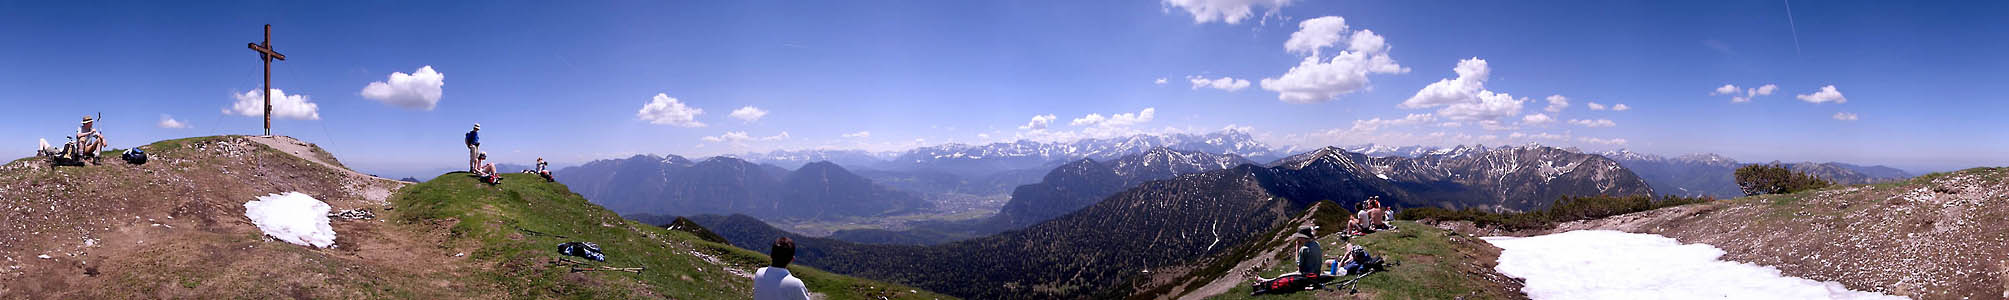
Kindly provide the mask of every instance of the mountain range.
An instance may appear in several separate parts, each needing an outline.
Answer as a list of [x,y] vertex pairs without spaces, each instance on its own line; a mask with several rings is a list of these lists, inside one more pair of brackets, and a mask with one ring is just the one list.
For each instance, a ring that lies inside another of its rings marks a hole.
[[770,218],[789,218],[812,219],[859,216],[876,216],[931,208],[931,204],[909,193],[880,186],[833,163],[825,162],[809,163],[793,171],[770,165],[760,165],[729,157],[715,157],[695,162],[676,155],[661,156],[638,155],[626,159],[600,160],[554,172],[557,178],[594,202],[622,214],[649,214],[680,215],[741,213]]
[[1093,204],[1108,196],[1148,181],[1172,178],[1179,175],[1224,169],[1255,163],[1238,155],[1176,150],[1158,146],[1142,153],[1130,154],[1104,163],[1088,157],[1056,168],[1037,183],[1020,186],[1013,190],[1011,200],[992,218],[997,230],[1015,229],[1063,215]]
[[[1111,195],[1075,211],[1020,229],[984,237],[931,246],[871,245],[795,235],[746,216],[698,216],[690,219],[719,233],[741,248],[760,249],[765,241],[784,236],[798,239],[798,245],[809,250],[798,253],[798,262],[842,273],[894,281],[969,298],[1103,298],[1120,296],[1127,291],[1101,288],[1122,285],[1146,271],[1215,255],[1279,226],[1313,203],[1324,201],[1349,204],[1374,195],[1396,204],[1494,208],[1520,210],[1542,207],[1562,195],[1636,195],[1652,193],[1644,181],[1605,157],[1532,145],[1516,147],[1461,147],[1416,158],[1376,158],[1331,147],[1295,155],[1264,166],[1249,164],[1144,182]],[[1091,185],[1126,180],[1112,168],[1078,163]],[[1077,171],[1055,170],[1062,175]]]
[[734,155],[752,162],[782,166],[798,165],[818,161],[830,161],[855,168],[883,170],[933,170],[964,175],[978,175],[1010,170],[1037,169],[1046,170],[1065,163],[1086,158],[1106,161],[1160,147],[1188,151],[1235,155],[1261,159],[1269,159],[1292,153],[1293,147],[1275,148],[1257,141],[1246,132],[1232,129],[1200,134],[1139,134],[1119,137],[1082,139],[1071,141],[1044,142],[1027,140],[976,145],[955,143],[915,148],[897,152],[869,152],[857,150],[798,150]]
[[[1618,162],[1643,177],[1660,193],[1687,196],[1710,196],[1720,198],[1732,198],[1744,195],[1735,182],[1734,173],[1737,168],[1749,164],[1716,154],[1693,154],[1671,157],[1633,152],[1621,149],[1605,152],[1601,154]],[[1838,184],[1861,184],[1893,181],[1913,177],[1908,172],[1885,166],[1861,166],[1837,162],[1819,163],[1810,162],[1786,163],[1775,161],[1770,164],[1786,165],[1789,169],[1833,181]]]

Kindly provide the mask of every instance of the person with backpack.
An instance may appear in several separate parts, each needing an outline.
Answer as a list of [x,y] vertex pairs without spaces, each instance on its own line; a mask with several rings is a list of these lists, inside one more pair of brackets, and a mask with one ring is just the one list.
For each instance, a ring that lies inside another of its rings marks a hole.
[[1323,258],[1322,252],[1314,234],[1315,228],[1311,226],[1299,227],[1297,232],[1290,237],[1293,241],[1296,252],[1296,271],[1283,274],[1273,278],[1263,278],[1259,275],[1249,274],[1257,279],[1253,286],[1252,295],[1277,292],[1287,292],[1301,290],[1318,285],[1332,279],[1321,271],[1321,264],[1328,261]]
[[1324,260],[1322,255],[1322,251],[1313,234],[1315,229],[1311,226],[1302,226],[1290,237],[1297,255],[1295,261],[1295,272],[1282,274],[1275,278],[1263,278],[1257,276],[1258,281],[1269,281],[1294,275],[1304,275],[1313,276],[1320,274],[1321,264]]
[[754,282],[753,300],[808,300],[806,287],[801,280],[793,276],[786,267],[791,263],[796,249],[792,240],[786,237],[781,237],[772,244],[770,251],[770,265],[757,270],[753,278]]
[[1350,242],[1351,236],[1341,236],[1343,254],[1341,258],[1333,260],[1327,260],[1325,263],[1333,269],[1327,275],[1334,276],[1345,276],[1351,274],[1357,274],[1361,273],[1371,266],[1380,264],[1380,260],[1367,253],[1365,248]]
[[484,153],[477,153],[477,163],[479,167],[475,168],[474,173],[479,179],[485,183],[494,184],[499,184],[501,179],[501,175],[496,169],[495,164],[485,162],[487,155]]
[[556,181],[549,169],[548,171],[548,163],[543,158],[539,157],[536,161],[535,168],[533,171],[533,173],[537,174],[549,182]]
[[480,129],[480,123],[475,123],[471,131],[465,134],[464,142],[470,151],[470,156],[469,161],[470,165],[469,172],[477,172],[480,166],[480,157],[482,153],[479,147],[480,145],[478,133]]

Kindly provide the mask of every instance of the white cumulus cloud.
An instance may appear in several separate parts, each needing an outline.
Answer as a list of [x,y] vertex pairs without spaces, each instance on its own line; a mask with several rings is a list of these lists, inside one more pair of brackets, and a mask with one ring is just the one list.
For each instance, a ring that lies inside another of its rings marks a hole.
[[[1475,57],[1460,61],[1454,71],[1458,74],[1458,78],[1446,79],[1430,84],[1418,91],[1415,95],[1398,105],[1399,108],[1411,109],[1441,107],[1436,114],[1453,120],[1465,121],[1478,120],[1493,120],[1518,115],[1527,99],[1523,98],[1517,99],[1507,93],[1497,93],[1485,89],[1484,85],[1490,75],[1490,70],[1486,61]],[[1593,109],[1597,108],[1593,102]]]
[[1847,121],[1854,121],[1858,120],[1858,115],[1853,113],[1843,112],[1838,112],[1831,117],[1836,120]]
[[[319,120],[318,105],[312,102],[307,95],[287,94],[280,89],[271,89],[272,117],[276,119]],[[237,101],[231,106],[223,109],[222,112],[227,115],[254,116],[263,116],[264,110],[264,96],[256,91],[249,91],[232,95]]]
[[651,101],[643,106],[637,113],[637,117],[652,124],[667,125],[690,128],[703,127],[707,125],[694,119],[703,113],[702,109],[687,106],[678,99],[670,97],[663,93],[659,93],[653,97]]
[[1161,5],[1179,8],[1192,15],[1195,23],[1201,24],[1218,21],[1230,24],[1237,24],[1243,20],[1254,16],[1255,8],[1259,6],[1268,7],[1265,16],[1274,14],[1282,7],[1289,5],[1293,0],[1163,0]]
[[[1286,43],[1286,50],[1293,52],[1312,52],[1301,60],[1299,64],[1276,78],[1266,78],[1259,81],[1262,89],[1278,92],[1278,99],[1290,103],[1315,103],[1333,100],[1340,96],[1369,88],[1369,74],[1394,74],[1407,73],[1409,69],[1398,64],[1388,53],[1391,48],[1382,36],[1377,35],[1370,30],[1360,30],[1347,34],[1347,49],[1328,59],[1319,54],[1319,49],[1337,44],[1337,39],[1324,39],[1335,26],[1342,31],[1346,29],[1340,17],[1321,17],[1301,22],[1299,33],[1294,33],[1292,40]],[[1312,37],[1299,38],[1301,34]]]
[[1591,110],[1598,111],[1606,110],[1608,108],[1604,105],[1599,103],[1594,102],[1590,102],[1585,105]]
[[1555,122],[1555,119],[1543,113],[1525,115],[1522,120],[1522,124],[1533,125],[1542,125]]
[[1237,79],[1229,77],[1223,77],[1216,79],[1209,79],[1196,75],[1185,77],[1192,84],[1191,89],[1210,88],[1233,92],[1247,87],[1252,84],[1244,79]]
[[174,119],[170,115],[162,114],[160,120],[156,125],[161,128],[178,129],[190,128],[191,126],[181,121]]
[[1102,115],[1092,113],[1081,118],[1073,119],[1070,123],[1071,126],[1087,126],[1116,127],[1129,126],[1143,123],[1151,121],[1155,116],[1155,108],[1146,108],[1141,111],[1136,113],[1125,113],[1115,114],[1105,117]]
[[745,106],[730,112],[729,116],[733,118],[739,119],[749,123],[756,121],[768,114],[768,111],[751,106]]
[[1548,104],[1544,109],[1545,111],[1553,113],[1559,113],[1570,105],[1570,103],[1567,98],[1561,95],[1553,95],[1546,98]]
[[843,134],[842,137],[847,138],[866,138],[871,136],[871,131],[858,131],[860,132],[849,133]]
[[1300,29],[1292,34],[1285,44],[1285,48],[1288,52],[1313,56],[1318,56],[1320,49],[1335,45],[1342,40],[1349,27],[1345,22],[1344,18],[1336,16],[1326,16],[1300,21]]
[[1160,77],[1154,80],[1154,84],[1161,85],[1168,83],[1168,79]]
[[1624,104],[1620,103],[1622,104],[1617,104],[1613,105],[1610,109],[1613,111],[1626,111],[1630,109],[1629,105]]
[[360,93],[362,97],[398,107],[410,109],[425,110],[429,111],[435,108],[443,93],[443,74],[435,71],[430,65],[422,67],[410,74],[395,72],[389,75],[387,81],[371,82]]
[[1738,86],[1727,84],[1719,87],[1710,93],[1710,95],[1732,95],[1732,103],[1738,103],[1749,102],[1757,96],[1763,96],[1772,94],[1778,87],[1774,84],[1766,84],[1756,88],[1743,89],[1743,94],[1739,95]]
[[1737,93],[1739,91],[1739,87],[1731,84],[1726,84],[1722,86],[1715,89],[1710,95],[1728,95]]
[[1056,115],[1049,114],[1045,115],[1034,115],[1027,124],[1018,127],[1019,129],[1026,130],[1043,130],[1047,128],[1051,122],[1057,119]]
[[1592,128],[1611,127],[1616,126],[1615,122],[1608,119],[1598,119],[1594,120],[1584,119],[1574,119],[1569,121],[1570,124]]
[[1846,103],[1847,99],[1837,89],[1834,85],[1828,85],[1821,88],[1813,94],[1800,94],[1795,97],[1806,102],[1819,104],[1822,103]]

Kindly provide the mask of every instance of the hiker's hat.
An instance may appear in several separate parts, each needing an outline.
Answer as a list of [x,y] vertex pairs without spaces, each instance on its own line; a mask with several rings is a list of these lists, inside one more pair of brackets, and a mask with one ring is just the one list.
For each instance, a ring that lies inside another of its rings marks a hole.
[[488,156],[485,151],[484,152],[480,152],[478,155],[479,158],[483,158],[484,159]]
[[82,120],[80,124],[89,124],[94,122],[94,118],[90,115],[86,115],[82,117]]
[[1313,236],[1315,229],[1313,226],[1303,226],[1298,228],[1297,232],[1291,238],[1313,239]]
[[475,130],[479,130],[481,126],[479,123],[474,123],[473,125],[473,129]]

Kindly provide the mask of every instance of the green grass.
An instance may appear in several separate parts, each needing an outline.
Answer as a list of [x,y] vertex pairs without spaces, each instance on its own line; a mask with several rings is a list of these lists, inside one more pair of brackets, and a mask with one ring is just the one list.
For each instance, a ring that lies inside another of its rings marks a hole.
[[[1354,277],[1350,275],[1334,282],[1327,289],[1279,295],[1248,296],[1252,289],[1248,284],[1243,284],[1223,294],[1209,299],[1307,299],[1355,296],[1368,296],[1379,299],[1450,299],[1462,296],[1472,299],[1519,298],[1519,295],[1500,294],[1507,291],[1487,287],[1495,285],[1471,274],[1466,270],[1483,262],[1466,261],[1473,259],[1473,244],[1458,245],[1453,243],[1486,243],[1474,237],[1461,235],[1413,222],[1399,221],[1394,224],[1402,229],[1398,231],[1377,233],[1352,239],[1371,253],[1397,265],[1390,266],[1387,271],[1374,273],[1358,282],[1358,294],[1349,295],[1346,290],[1337,288],[1337,282]],[[1328,259],[1337,259],[1342,254],[1344,244],[1335,234],[1319,240]],[[1276,264],[1258,273],[1264,277],[1271,277],[1292,271],[1295,267],[1290,257],[1284,257]]]
[[[499,286],[518,298],[572,298],[589,299],[630,298],[721,299],[744,298],[750,295],[750,282],[693,253],[703,253],[737,269],[749,272],[768,260],[763,254],[705,241],[689,234],[630,221],[587,201],[561,184],[547,183],[530,174],[505,174],[505,183],[495,186],[480,183],[466,173],[448,173],[426,182],[401,189],[394,199],[393,221],[409,224],[450,224],[450,239],[443,247],[466,250],[471,258],[495,263],[491,272],[477,273],[478,279]],[[909,293],[910,288],[834,274],[795,265],[790,268],[814,292],[836,299],[875,299],[880,296],[923,299],[947,297],[925,292]],[[556,244],[569,241],[584,241],[598,243],[609,257],[606,266],[648,268],[643,273],[607,272],[572,273],[568,267],[550,262],[561,257],[556,252]]]

